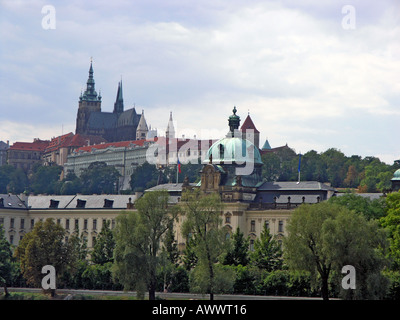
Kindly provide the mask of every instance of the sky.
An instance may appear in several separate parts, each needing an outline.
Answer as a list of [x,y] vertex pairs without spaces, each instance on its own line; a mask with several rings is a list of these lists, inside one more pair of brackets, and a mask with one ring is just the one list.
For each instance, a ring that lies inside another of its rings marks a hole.
[[112,112],[119,83],[122,79],[125,109],[135,107],[138,113],[144,111],[147,123],[164,135],[171,111],[179,136],[219,139],[228,132],[228,119],[235,105],[243,123],[249,113],[260,133],[260,145],[267,139],[272,147],[287,145],[300,154],[312,150],[322,152],[334,147],[347,155],[374,156],[389,164],[400,157],[400,4],[398,0],[301,0],[253,0],[148,0],[82,1],[0,0],[0,141],[31,141],[35,138],[48,139],[70,132],[74,132],[80,92],[85,89],[90,62],[92,58],[96,89],[102,95],[102,111]]

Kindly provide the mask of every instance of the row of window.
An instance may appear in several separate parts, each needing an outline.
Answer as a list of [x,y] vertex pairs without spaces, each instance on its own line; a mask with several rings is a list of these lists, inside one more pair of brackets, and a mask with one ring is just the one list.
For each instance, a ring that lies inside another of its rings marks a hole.
[[[284,224],[283,220],[279,220],[278,225],[278,232],[284,233]],[[250,225],[250,232],[256,232],[256,222],[255,220],[251,220]],[[225,218],[225,222],[226,224],[230,224],[231,222],[231,217],[230,215],[226,215]],[[266,220],[265,223],[266,228],[268,229],[270,228],[269,221],[270,220]]]
[[[63,227],[67,230],[73,229],[72,228],[72,224],[74,227],[74,229],[79,229],[79,220],[81,219],[70,219],[66,218],[65,223]],[[9,228],[12,229],[18,228],[15,218],[10,218],[10,221]],[[91,223],[92,230],[97,230],[98,228],[98,220],[100,219],[91,219],[92,221],[92,225]],[[25,220],[29,220],[24,218],[20,218],[19,221],[19,229],[25,229]],[[87,230],[88,228],[89,223],[89,219],[83,219],[83,230]],[[35,223],[35,219],[30,219],[30,229],[33,229]],[[115,228],[115,220],[111,218],[111,228]],[[0,225],[4,225],[4,218],[0,216]],[[102,219],[103,224],[104,226],[107,220],[108,219]],[[61,224],[61,219],[57,219],[57,224]],[[44,219],[40,219],[41,222]]]

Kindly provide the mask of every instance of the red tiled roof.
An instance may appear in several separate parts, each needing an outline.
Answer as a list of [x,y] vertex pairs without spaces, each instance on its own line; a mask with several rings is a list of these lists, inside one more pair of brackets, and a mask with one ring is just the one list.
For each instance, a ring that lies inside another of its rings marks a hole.
[[51,141],[45,140],[36,139],[32,142],[15,142],[9,149],[13,150],[30,151],[37,151],[41,152],[45,150]]
[[57,150],[61,148],[76,147],[76,148],[92,144],[99,144],[108,141],[100,136],[86,135],[76,134],[74,135],[71,131],[70,133],[57,137],[53,138],[46,149],[44,153],[51,152]]
[[250,116],[251,115],[248,115],[241,127],[241,131],[245,132],[245,131],[249,129],[253,129],[254,131],[254,133],[260,133],[256,128]]
[[78,152],[82,151],[85,152],[90,152],[94,149],[98,150],[101,149],[105,149],[109,147],[127,147],[133,144],[140,145],[138,146],[143,146],[143,145],[146,140],[130,140],[128,141],[114,142],[97,144],[95,145],[85,146],[81,147],[76,150]]
[[89,144],[92,145],[103,143],[107,143],[107,140],[101,137],[102,136],[87,135],[75,134],[70,141],[66,146],[71,147],[81,147]]

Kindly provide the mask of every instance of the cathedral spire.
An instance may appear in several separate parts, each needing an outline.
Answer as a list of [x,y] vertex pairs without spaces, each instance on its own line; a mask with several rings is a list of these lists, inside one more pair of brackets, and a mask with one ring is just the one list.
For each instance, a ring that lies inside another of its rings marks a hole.
[[87,82],[87,86],[85,91],[82,96],[82,100],[87,101],[99,101],[97,93],[95,90],[95,83],[93,75],[94,74],[93,69],[92,62],[92,58],[91,61],[89,71],[89,76]]
[[121,80],[118,84],[118,88],[117,93],[116,100],[114,104],[114,113],[122,113],[124,110],[124,106],[122,88],[122,78]]
[[172,115],[172,111],[171,110],[170,115],[169,121],[168,123],[166,133],[166,137],[169,138],[175,138],[175,131],[173,123]]

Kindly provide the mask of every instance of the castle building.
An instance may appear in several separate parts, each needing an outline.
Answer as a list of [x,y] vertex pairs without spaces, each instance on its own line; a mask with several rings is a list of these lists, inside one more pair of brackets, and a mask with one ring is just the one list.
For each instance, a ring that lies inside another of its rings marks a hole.
[[7,159],[8,164],[13,166],[18,169],[19,168],[23,170],[27,173],[31,171],[35,164],[42,164],[42,157],[46,148],[49,146],[50,141],[46,140],[42,140],[35,138],[33,142],[16,142],[8,148],[7,153]]
[[[89,75],[86,86],[86,90],[82,93],[79,99],[79,103],[76,121],[76,134],[101,136],[109,142],[136,140],[148,132],[146,121],[143,114],[137,114],[135,108],[124,110],[123,92],[122,85],[122,79],[118,84],[117,94],[114,106],[113,112],[103,112],[101,109],[101,94],[96,92],[93,68],[91,61],[89,71]],[[140,129],[138,132],[138,126],[141,121]]]

